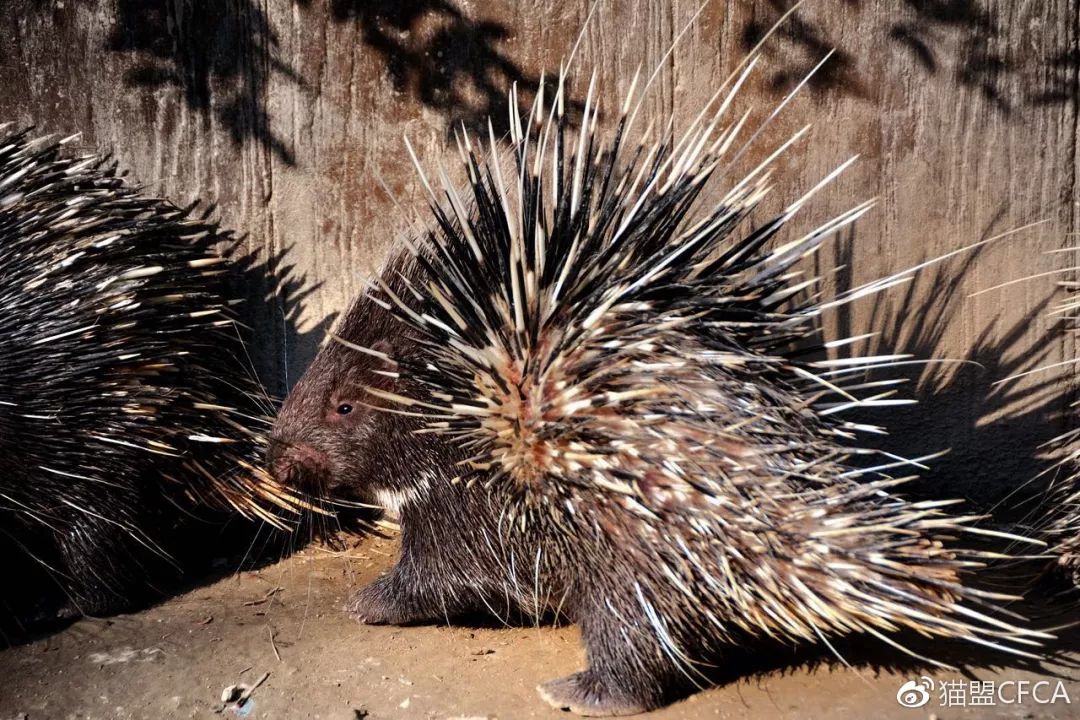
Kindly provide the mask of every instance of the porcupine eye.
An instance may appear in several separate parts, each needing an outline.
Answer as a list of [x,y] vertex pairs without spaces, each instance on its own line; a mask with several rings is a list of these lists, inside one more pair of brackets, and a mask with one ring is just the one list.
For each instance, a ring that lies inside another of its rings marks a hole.
[[353,399],[358,396],[353,392],[349,392],[330,399],[325,411],[326,413],[326,421],[335,424],[339,424],[350,425],[358,420],[363,413],[360,412],[361,408]]

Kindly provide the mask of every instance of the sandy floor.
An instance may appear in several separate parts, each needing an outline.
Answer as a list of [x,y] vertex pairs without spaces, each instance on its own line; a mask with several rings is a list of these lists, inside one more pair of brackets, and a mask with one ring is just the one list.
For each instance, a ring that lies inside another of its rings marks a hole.
[[[0,720],[170,718],[317,718],[345,720],[395,718],[565,718],[569,715],[545,707],[533,689],[538,682],[579,669],[584,660],[574,628],[365,627],[347,618],[340,610],[349,589],[374,577],[392,561],[393,541],[372,537],[343,556],[314,548],[257,572],[245,572],[192,591],[141,613],[105,620],[87,619],[34,642],[0,652]],[[922,709],[902,708],[895,699],[900,685],[921,671],[882,670],[867,660],[850,669],[814,652],[800,657],[770,659],[772,669],[752,673],[648,716],[655,719],[724,718],[800,719],[829,718],[1080,718],[1080,672],[1041,673],[1051,682],[1036,691],[1045,699],[1055,692],[1059,676],[1070,699],[1044,705],[1029,697],[1022,703],[959,707],[958,695],[973,703],[970,685],[946,704],[941,703],[940,684],[944,681],[995,681],[1038,681],[1040,671],[1011,669],[978,670],[966,677],[957,671],[921,670],[939,684]],[[230,686],[255,686],[245,704],[223,704],[223,691]],[[1018,685],[1002,686],[1005,700],[1014,700]]]

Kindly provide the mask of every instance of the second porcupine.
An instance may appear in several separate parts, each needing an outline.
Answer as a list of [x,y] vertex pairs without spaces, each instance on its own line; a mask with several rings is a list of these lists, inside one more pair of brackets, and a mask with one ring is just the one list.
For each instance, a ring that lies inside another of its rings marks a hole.
[[236,244],[226,231],[126,182],[106,158],[70,153],[71,141],[40,137],[0,124],[0,427],[0,554],[17,580],[0,589],[0,625],[12,615],[41,619],[54,614],[104,614],[132,608],[178,580],[193,538],[205,538],[235,512],[283,525],[276,511],[295,509],[302,499],[272,481],[259,464],[270,406],[252,373],[231,307],[231,264],[220,246]]
[[973,531],[972,518],[946,515],[940,502],[910,502],[893,493],[889,465],[860,470],[852,437],[870,427],[840,419],[841,411],[887,399],[888,383],[864,381],[865,370],[889,365],[891,357],[814,360],[795,344],[813,334],[820,313],[903,281],[898,275],[824,301],[795,265],[868,208],[862,204],[803,237],[777,247],[771,242],[817,188],[754,230],[740,229],[769,189],[766,167],[790,142],[701,210],[698,202],[707,185],[726,176],[748,147],[737,141],[747,118],[728,118],[730,101],[754,65],[752,61],[682,135],[631,141],[640,100],[631,90],[612,132],[600,134],[593,85],[576,129],[566,115],[563,78],[549,110],[540,93],[526,119],[511,96],[511,152],[477,147],[463,132],[459,145],[470,184],[465,198],[444,175],[439,197],[424,176],[436,218],[431,230],[398,253],[356,302],[288,398],[272,431],[270,465],[280,479],[328,494],[369,499],[397,512],[402,529],[400,558],[390,572],[354,595],[349,608],[363,622],[400,624],[448,619],[472,612],[563,616],[580,623],[588,669],[541,685],[540,694],[553,706],[591,715],[629,714],[656,707],[692,687],[704,685],[726,649],[752,638],[825,643],[828,636],[865,633],[906,651],[891,635],[902,628],[1016,652],[1046,637],[998,614],[993,602],[1008,598],[967,587],[961,576],[985,556],[953,545],[954,536]]

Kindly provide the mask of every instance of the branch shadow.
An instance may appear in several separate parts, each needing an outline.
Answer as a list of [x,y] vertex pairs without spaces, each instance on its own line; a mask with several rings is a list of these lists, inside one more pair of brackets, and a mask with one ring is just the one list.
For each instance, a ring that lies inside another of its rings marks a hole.
[[296,164],[293,150],[273,132],[267,107],[268,84],[272,75],[279,74],[302,88],[306,87],[303,78],[279,57],[277,36],[260,4],[254,0],[223,2],[216,0],[191,0],[181,3],[138,0],[115,0],[116,23],[105,49],[112,52],[133,55],[138,63],[123,76],[126,85],[152,92],[163,87],[178,87],[187,106],[204,117],[212,117],[226,129],[237,147],[250,139],[268,149],[289,166]]
[[[910,57],[926,75],[947,75],[960,87],[980,95],[1005,117],[1022,107],[1053,104],[1070,105],[1075,103],[1080,87],[1080,51],[1075,46],[1055,50],[1042,57],[1009,42],[1010,29],[997,13],[980,0],[902,0],[896,12],[882,13],[875,4],[861,0],[843,0],[847,8],[875,13],[877,28],[886,40],[884,50]],[[844,49],[838,31],[808,20],[804,11],[795,11],[779,33],[780,40],[765,47],[777,68],[772,82],[777,91],[805,75],[832,49],[833,57],[810,81],[809,86],[820,94],[836,92],[863,99],[868,97],[869,82],[858,73],[852,52]],[[768,0],[765,16],[747,23],[742,34],[743,48],[749,50],[795,4],[795,0]]]
[[[281,57],[279,39],[262,4],[255,0],[220,2],[216,0],[106,0],[114,6],[115,25],[103,49],[133,58],[134,64],[122,79],[129,87],[145,91],[148,102],[156,103],[155,90],[176,88],[189,109],[226,130],[236,146],[255,141],[290,166],[296,163],[295,149],[273,130],[268,103],[271,79],[280,76],[303,90],[308,87],[302,75]],[[331,23],[357,25],[363,43],[381,57],[393,86],[444,117],[447,136],[463,125],[471,131],[485,133],[489,117],[498,136],[508,132],[509,88],[517,84],[520,104],[526,108],[545,81],[511,56],[513,29],[501,22],[475,18],[452,0],[291,0],[309,21],[313,12],[326,12]],[[884,13],[865,0],[842,0],[849,12],[874,12],[886,51],[909,57],[928,75],[948,75],[961,87],[984,96],[997,111],[1007,116],[1022,106],[1072,105],[1080,93],[1080,50],[1072,45],[1037,56],[1010,42],[1010,27],[984,0],[902,0],[897,10]],[[868,100],[873,83],[859,72],[854,51],[844,47],[837,29],[810,19],[806,10],[796,10],[765,49],[774,63],[770,84],[778,94],[806,75],[827,52],[834,51],[832,58],[808,83],[816,98],[837,93]],[[745,50],[751,48],[796,0],[765,0],[764,11],[743,26],[740,39]],[[32,12],[45,21],[50,4],[44,0],[0,0],[0,6],[11,18]],[[582,103],[574,102],[574,113],[580,114]],[[0,58],[6,54],[0,37]]]
[[[260,3],[252,0],[225,3],[214,0],[189,0],[180,4],[158,0],[110,0],[115,3],[116,23],[105,50],[134,57],[135,65],[123,76],[127,86],[152,92],[165,87],[178,89],[186,107],[226,128],[237,147],[252,139],[290,166],[297,164],[294,149],[274,133],[267,105],[271,78],[280,76],[304,90],[308,87],[303,77],[280,56],[278,37]],[[510,88],[517,86],[520,109],[526,110],[546,80],[525,70],[508,52],[513,32],[507,24],[472,18],[450,0],[327,0],[326,10],[308,0],[292,0],[303,11],[324,10],[332,23],[358,25],[363,43],[380,56],[395,90],[406,93],[444,117],[447,137],[463,127],[474,133],[487,133],[489,120],[497,137],[509,133]],[[570,117],[579,117],[584,104],[574,99],[567,104]]]
[[[408,93],[446,118],[446,132],[449,137],[462,125],[472,132],[487,135],[489,119],[497,138],[509,132],[510,88],[517,86],[520,110],[526,111],[543,84],[551,92],[551,81],[528,72],[506,52],[514,33],[509,26],[496,21],[472,19],[456,5],[446,0],[330,0],[331,19],[338,23],[355,23],[360,29],[363,42],[383,59],[395,90]],[[572,117],[578,117],[584,107],[580,101],[572,101],[567,108]]]

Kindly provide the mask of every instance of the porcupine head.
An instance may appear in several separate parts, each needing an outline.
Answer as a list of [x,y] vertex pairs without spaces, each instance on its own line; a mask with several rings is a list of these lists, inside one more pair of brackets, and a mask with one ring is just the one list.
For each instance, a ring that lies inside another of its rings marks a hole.
[[[291,390],[274,425],[269,452],[269,467],[276,477],[331,501],[344,499],[377,505],[399,515],[411,499],[419,497],[431,472],[439,471],[439,454],[451,452],[447,444],[412,432],[421,426],[415,418],[379,410],[383,404],[365,388],[401,389],[394,357],[407,350],[409,341],[405,328],[367,296],[362,296],[352,305],[296,385]],[[369,347],[379,355],[355,351],[352,346]]]

